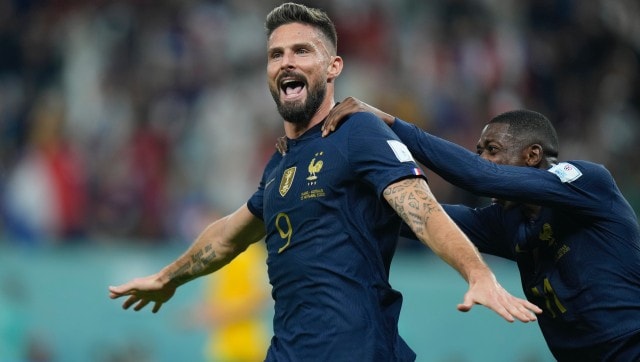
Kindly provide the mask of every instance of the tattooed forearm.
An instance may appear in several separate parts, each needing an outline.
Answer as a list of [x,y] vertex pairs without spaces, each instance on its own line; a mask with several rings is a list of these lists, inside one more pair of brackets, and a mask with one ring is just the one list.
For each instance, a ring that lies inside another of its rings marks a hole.
[[403,180],[389,186],[384,190],[384,198],[402,218],[418,238],[422,242],[432,250],[442,259],[456,269],[468,282],[472,270],[487,269],[477,250],[466,236],[456,225],[453,221],[444,211],[431,192],[425,180],[416,178]]
[[186,263],[182,265],[176,270],[169,275],[169,280],[170,280],[180,285],[185,283],[191,279],[188,272],[191,266],[191,262],[187,261]]
[[437,202],[431,193],[422,185],[425,181],[419,178],[405,180],[394,184],[385,189],[384,196],[391,206],[412,229],[414,232],[419,233],[423,231],[430,217],[433,213],[441,211]]
[[197,277],[212,263],[216,256],[216,254],[212,247],[208,244],[203,248],[192,253],[190,260],[188,260],[177,269],[169,275],[169,279],[180,285],[185,283]]

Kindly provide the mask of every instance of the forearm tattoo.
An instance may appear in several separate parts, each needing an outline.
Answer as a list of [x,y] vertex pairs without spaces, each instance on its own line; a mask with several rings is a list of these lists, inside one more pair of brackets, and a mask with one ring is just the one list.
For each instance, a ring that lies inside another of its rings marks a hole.
[[384,196],[390,205],[407,224],[417,233],[422,233],[429,219],[432,214],[441,210],[432,194],[421,185],[422,179],[416,178],[403,181],[392,185],[385,189]]
[[193,252],[190,260],[188,260],[173,272],[169,276],[171,280],[181,285],[198,276],[210,265],[217,255],[210,244],[207,244],[202,248]]

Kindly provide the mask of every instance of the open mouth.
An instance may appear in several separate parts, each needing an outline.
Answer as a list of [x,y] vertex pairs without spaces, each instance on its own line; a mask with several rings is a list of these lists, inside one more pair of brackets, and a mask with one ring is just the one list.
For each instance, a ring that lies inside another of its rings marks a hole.
[[302,94],[306,86],[305,82],[301,80],[297,79],[288,78],[281,81],[280,84],[281,91],[284,93],[286,99],[295,98]]

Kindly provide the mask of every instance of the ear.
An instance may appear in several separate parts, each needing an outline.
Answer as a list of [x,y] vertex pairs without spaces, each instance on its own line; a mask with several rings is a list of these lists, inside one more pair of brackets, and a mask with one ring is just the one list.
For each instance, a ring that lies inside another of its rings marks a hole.
[[327,71],[328,71],[328,82],[330,83],[332,82],[338,77],[342,70],[343,66],[343,59],[339,56],[332,56],[331,62],[329,63]]
[[542,161],[543,157],[543,150],[541,144],[532,144],[525,149],[525,153],[524,155],[526,166],[533,167],[538,167]]

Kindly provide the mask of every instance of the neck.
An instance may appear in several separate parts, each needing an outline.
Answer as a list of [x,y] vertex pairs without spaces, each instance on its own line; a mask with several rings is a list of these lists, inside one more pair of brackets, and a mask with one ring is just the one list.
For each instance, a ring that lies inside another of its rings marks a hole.
[[284,128],[286,137],[290,139],[296,139],[306,132],[306,131],[320,123],[327,117],[330,111],[335,104],[333,97],[327,97],[318,109],[310,121],[302,124],[298,123],[292,123],[284,120]]
[[558,162],[557,158],[553,157],[544,157],[538,168],[547,169],[554,165],[558,163]]

